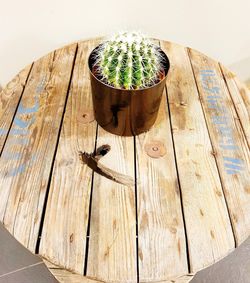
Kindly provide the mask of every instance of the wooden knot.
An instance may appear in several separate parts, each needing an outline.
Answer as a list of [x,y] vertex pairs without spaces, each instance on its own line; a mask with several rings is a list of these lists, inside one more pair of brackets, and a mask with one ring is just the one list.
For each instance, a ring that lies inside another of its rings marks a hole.
[[165,144],[159,141],[153,141],[145,145],[145,150],[148,156],[152,157],[153,158],[158,158],[164,156],[166,153],[166,149]]
[[187,106],[187,103],[183,101],[181,101],[180,104],[182,106]]
[[77,118],[78,122],[85,124],[89,123],[95,120],[93,111],[84,111],[78,115]]

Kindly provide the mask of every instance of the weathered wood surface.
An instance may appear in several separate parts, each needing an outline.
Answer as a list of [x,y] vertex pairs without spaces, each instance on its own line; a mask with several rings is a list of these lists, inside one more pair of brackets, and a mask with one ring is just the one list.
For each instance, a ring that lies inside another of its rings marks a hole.
[[195,76],[207,125],[210,137],[218,167],[231,219],[237,245],[243,242],[249,235],[250,229],[250,153],[246,138],[242,126],[243,123],[247,123],[247,121],[240,121],[240,117],[238,116],[234,105],[224,80],[218,63],[195,50],[189,49],[189,53]]
[[[144,282],[185,283],[190,281],[194,273],[225,256],[238,245],[250,234],[250,172],[249,168],[250,98],[249,90],[223,66],[202,54],[172,43],[161,41],[161,46],[170,58],[171,66],[157,121],[151,130],[136,137],[125,138],[112,135],[104,131],[93,119],[91,94],[87,63],[88,55],[101,39],[93,39],[68,46],[47,55],[22,71],[0,94],[0,200],[0,220],[17,239],[33,252],[37,252],[50,261],[49,268],[60,282],[94,283],[101,282]],[[98,170],[81,162],[77,151],[92,153],[103,144],[110,145],[110,151],[98,161]],[[111,174],[117,172],[119,183]]]
[[0,152],[1,152],[13,119],[13,115],[14,115],[20,99],[22,95],[24,88],[25,85],[29,75],[32,65],[29,65],[18,74],[12,81],[8,83],[4,90],[0,89]]
[[[187,255],[185,235],[180,197],[180,188],[179,188],[175,162],[169,120],[169,116],[165,90],[156,123],[150,131],[136,137],[136,153],[137,175],[138,183],[137,187],[138,197],[138,237],[139,245],[138,249],[139,261],[139,276],[143,282],[158,281],[188,273]],[[157,142],[162,142],[166,150],[166,154],[158,159],[150,157],[144,149],[148,145],[153,148],[157,146]]]
[[3,188],[0,192],[0,219],[8,230],[24,245],[34,252],[38,236],[40,223],[46,190],[49,183],[49,176],[51,167],[53,163],[53,156],[56,149],[58,134],[64,107],[75,54],[76,45],[72,45],[68,47],[61,49],[46,56],[34,63],[33,67],[17,110],[4,148],[0,160],[0,187]]
[[[136,266],[136,220],[135,197],[135,186],[126,186],[115,182],[95,173],[93,181],[92,204],[91,210],[89,244],[87,268],[87,276],[104,281],[136,282],[137,275]],[[110,168],[134,178],[134,144],[133,137],[120,137],[108,133],[98,126],[97,139],[97,147],[106,144],[110,144],[111,150],[100,162]]]
[[[44,259],[44,262],[50,271],[60,283],[103,283],[103,281],[98,281],[88,277],[84,277],[78,274],[76,274],[61,268]],[[193,277],[191,274],[189,275],[182,276],[173,280],[167,281],[158,281],[154,283],[187,283],[191,281]]]
[[181,46],[174,45],[170,43],[163,43],[162,48],[168,54],[172,67],[169,74],[167,84],[167,88],[172,126],[174,146],[175,146],[177,167],[179,175],[180,186],[183,202],[183,208],[185,219],[191,272],[195,272],[200,269],[223,257],[234,249],[234,240],[218,172],[211,145],[196,86],[187,52],[185,48]]
[[240,82],[236,75],[222,65],[220,65],[222,72],[232,99],[238,116],[245,135],[248,143],[249,149],[250,147],[250,91],[248,87],[247,89],[247,86]]
[[[160,107],[157,120],[152,129],[146,133],[135,137],[136,163],[137,187],[138,227],[138,245],[139,277],[142,282],[159,281],[188,273],[188,269],[185,234],[178,181],[171,134],[168,107],[166,97],[166,92],[164,89],[163,98]],[[155,153],[155,157],[162,155],[159,159],[150,157]],[[159,41],[154,42],[159,45]]]
[[[42,233],[41,245],[39,250],[40,254],[48,258],[56,264],[79,273],[83,272],[85,256],[86,241],[89,213],[89,203],[91,190],[92,172],[86,165],[84,167],[79,160],[78,151],[81,150],[88,152],[93,152],[95,148],[96,130],[96,122],[84,123],[81,117],[92,109],[92,101],[90,93],[90,83],[88,73],[87,55],[95,47],[96,41],[90,41],[88,42],[83,42],[78,45],[77,55],[70,88],[68,101],[65,113],[54,165],[47,206]],[[61,211],[66,209],[67,213]]]

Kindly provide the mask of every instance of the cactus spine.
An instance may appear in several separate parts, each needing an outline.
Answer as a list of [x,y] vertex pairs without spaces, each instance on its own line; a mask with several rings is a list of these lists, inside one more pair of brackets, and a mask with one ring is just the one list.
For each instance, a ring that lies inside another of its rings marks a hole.
[[159,76],[163,69],[162,61],[162,57],[159,51],[159,47],[154,44],[142,34],[138,32],[127,33],[129,32],[123,32],[104,42],[98,50],[96,57],[95,67],[96,67],[98,78],[105,83],[117,88],[128,89],[139,89],[151,86],[159,80]]

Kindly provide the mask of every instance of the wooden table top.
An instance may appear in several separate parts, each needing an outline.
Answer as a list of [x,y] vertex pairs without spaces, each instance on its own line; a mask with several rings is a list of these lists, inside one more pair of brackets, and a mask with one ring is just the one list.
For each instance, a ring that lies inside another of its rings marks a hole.
[[[165,41],[157,41],[169,57],[171,65],[157,121],[150,131],[135,137],[121,137],[110,134],[97,125],[92,115],[92,102],[87,60],[90,52],[100,42],[99,38],[75,43],[50,53],[25,68],[0,92],[0,220],[5,226],[25,247],[43,257],[51,270],[61,282],[91,282],[95,281],[110,282],[188,282],[196,272],[226,256],[246,239],[250,233],[250,92],[232,73],[219,63],[195,50]],[[117,178],[107,178],[79,160],[79,151],[91,153],[106,143],[111,147],[110,151],[98,161],[102,172],[107,168],[120,173]]]

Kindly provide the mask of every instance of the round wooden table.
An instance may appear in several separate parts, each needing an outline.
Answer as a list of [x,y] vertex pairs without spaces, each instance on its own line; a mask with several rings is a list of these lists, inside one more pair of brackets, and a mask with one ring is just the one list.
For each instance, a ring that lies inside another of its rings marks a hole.
[[[93,117],[90,83],[87,60],[92,49],[99,43],[100,38],[75,43],[46,55],[21,71],[0,94],[0,147],[1,151],[0,168],[0,219],[8,230],[27,248],[43,257],[52,272],[62,282],[188,282],[196,272],[226,256],[245,240],[250,234],[250,92],[236,77],[222,65],[195,50],[165,41],[156,41],[168,55],[171,65],[157,121],[149,132],[133,137],[121,137],[110,134],[97,125]],[[85,152],[86,161],[79,157],[79,151]],[[109,145],[110,151],[101,150],[103,145]]]

